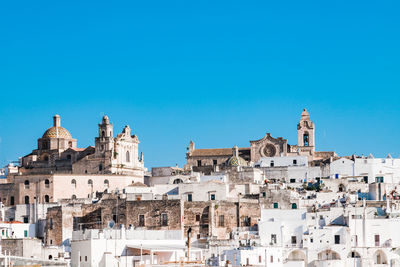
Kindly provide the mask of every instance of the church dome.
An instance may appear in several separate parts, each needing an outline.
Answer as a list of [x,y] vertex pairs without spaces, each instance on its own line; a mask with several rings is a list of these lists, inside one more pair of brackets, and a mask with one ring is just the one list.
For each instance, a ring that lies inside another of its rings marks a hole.
[[72,139],[72,137],[70,133],[65,128],[61,127],[61,119],[59,115],[55,115],[53,118],[53,127],[50,128],[46,130],[42,137],[43,138],[57,138]]
[[246,165],[246,161],[241,157],[232,156],[231,159],[230,157],[227,163],[228,166],[244,166]]
[[43,138],[59,138],[72,139],[72,137],[68,130],[62,127],[56,127],[54,126],[46,130],[42,137]]

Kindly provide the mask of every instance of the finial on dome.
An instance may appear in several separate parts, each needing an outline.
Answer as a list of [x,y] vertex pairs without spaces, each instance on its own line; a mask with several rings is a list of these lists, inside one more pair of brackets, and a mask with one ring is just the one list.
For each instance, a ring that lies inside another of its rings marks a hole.
[[53,116],[53,126],[56,127],[61,127],[61,119],[59,115],[57,114]]
[[233,148],[233,156],[235,157],[239,157],[239,148],[235,145]]

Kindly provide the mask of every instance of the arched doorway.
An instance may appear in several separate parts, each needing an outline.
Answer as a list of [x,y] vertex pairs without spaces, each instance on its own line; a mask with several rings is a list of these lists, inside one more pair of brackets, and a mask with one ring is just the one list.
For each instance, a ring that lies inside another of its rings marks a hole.
[[340,260],[340,255],[336,252],[332,250],[326,250],[319,253],[318,254],[318,260]]
[[376,251],[373,258],[374,258],[374,264],[387,264],[387,258],[385,254],[382,250],[377,250],[379,251]]
[[290,253],[288,256],[287,260],[290,261],[305,261],[306,258],[305,253],[299,250],[295,250],[291,252]]

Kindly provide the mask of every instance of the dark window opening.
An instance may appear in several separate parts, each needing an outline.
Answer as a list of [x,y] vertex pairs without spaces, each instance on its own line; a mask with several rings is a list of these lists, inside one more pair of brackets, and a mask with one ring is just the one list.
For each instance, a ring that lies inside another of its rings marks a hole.
[[45,198],[44,196],[45,203],[49,203],[50,202],[49,197],[49,195],[45,195]]
[[308,133],[305,133],[303,136],[304,146],[309,146],[309,137]]
[[25,196],[25,199],[24,200],[25,204],[29,204],[30,200],[29,201],[29,196]]
[[144,227],[145,225],[145,216],[143,215],[139,215],[139,225],[140,227]]
[[224,227],[225,223],[224,222],[224,215],[220,215],[219,218],[219,225],[220,227]]
[[340,235],[336,235],[334,236],[335,242],[335,244],[340,244]]
[[214,166],[217,165],[217,160],[213,160],[213,164]]
[[188,202],[192,202],[192,194],[188,194]]
[[202,163],[201,164],[201,160],[197,160],[197,166],[200,167]]
[[163,213],[162,216],[162,226],[168,226],[168,217],[166,213]]
[[50,182],[47,178],[45,181],[45,187],[48,188],[50,187]]

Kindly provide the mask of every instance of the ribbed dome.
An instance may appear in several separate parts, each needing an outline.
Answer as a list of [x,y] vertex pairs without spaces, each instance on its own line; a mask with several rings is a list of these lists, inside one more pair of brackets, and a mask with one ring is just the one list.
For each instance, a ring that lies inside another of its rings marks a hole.
[[72,139],[72,137],[70,133],[64,128],[59,126],[59,127],[54,126],[50,128],[43,134],[42,138],[59,138]]

